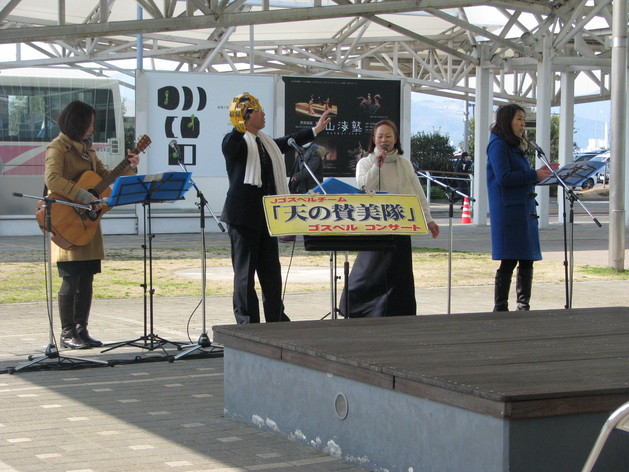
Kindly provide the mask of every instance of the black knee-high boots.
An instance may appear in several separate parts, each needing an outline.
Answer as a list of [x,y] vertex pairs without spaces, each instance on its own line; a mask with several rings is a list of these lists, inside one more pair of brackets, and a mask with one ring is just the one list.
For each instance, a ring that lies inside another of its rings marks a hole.
[[530,308],[529,302],[531,297],[533,273],[533,268],[524,268],[518,267],[516,279],[517,311],[528,311]]
[[76,331],[79,338],[90,347],[99,347],[104,346],[102,342],[93,338],[90,336],[87,328],[92,300],[92,291],[90,290],[79,291],[75,298],[75,312],[74,319]]
[[508,302],[512,273],[507,273],[497,270],[495,277],[494,294],[494,312],[501,311],[508,311]]
[[85,285],[76,291],[70,290],[69,293],[58,293],[58,301],[61,324],[61,344],[66,347],[73,349],[81,349],[93,347],[99,347],[104,344],[100,341],[95,339],[90,336],[87,328],[92,299],[91,283]]
[[75,295],[59,294],[58,297],[58,302],[61,325],[61,332],[60,341],[62,346],[73,349],[82,349],[87,348],[90,346],[78,336],[74,319],[75,307]]
[[[530,308],[530,302],[532,287],[533,271],[533,267],[525,268],[518,267],[516,278],[517,311],[528,311]],[[511,282],[512,277],[512,273],[505,273],[498,270],[495,275],[494,296],[494,307],[493,311],[508,311],[508,301]]]

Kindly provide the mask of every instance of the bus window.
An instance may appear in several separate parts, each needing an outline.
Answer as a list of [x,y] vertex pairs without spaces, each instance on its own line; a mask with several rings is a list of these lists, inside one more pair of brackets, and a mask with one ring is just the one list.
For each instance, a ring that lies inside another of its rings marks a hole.
[[58,116],[67,104],[74,100],[80,100],[94,107],[97,112],[92,140],[99,157],[107,167],[113,168],[123,159],[124,146],[113,146],[117,141],[124,142],[124,129],[118,81],[105,78],[32,77],[0,76],[0,215],[32,215],[33,202],[26,199],[13,197],[12,192],[37,195],[42,193],[45,151],[47,144],[59,135]]

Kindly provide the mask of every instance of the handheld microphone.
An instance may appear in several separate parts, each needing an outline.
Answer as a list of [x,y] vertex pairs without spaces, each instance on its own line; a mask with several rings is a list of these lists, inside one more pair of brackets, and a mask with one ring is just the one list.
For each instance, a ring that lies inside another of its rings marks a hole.
[[172,152],[172,156],[178,161],[180,161],[181,157],[177,141],[175,140],[171,140],[169,144],[169,148],[170,148]]
[[[378,162],[381,163],[383,162],[388,152],[388,147],[385,145],[384,145],[380,147],[380,152],[378,156]],[[384,155],[382,155],[382,152],[384,152]]]
[[289,138],[287,142],[288,145],[293,148],[296,152],[300,154],[304,152],[304,149],[298,145],[294,139],[295,138]]

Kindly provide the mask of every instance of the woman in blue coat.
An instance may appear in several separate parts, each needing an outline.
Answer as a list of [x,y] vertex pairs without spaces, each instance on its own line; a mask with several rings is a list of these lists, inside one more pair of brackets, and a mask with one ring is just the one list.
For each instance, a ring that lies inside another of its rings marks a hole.
[[[494,311],[508,311],[508,298],[513,272],[517,264],[516,289],[518,310],[528,310],[531,293],[534,260],[542,260],[539,237],[536,195],[534,191],[535,184],[543,180],[552,173],[546,166],[534,171],[530,166],[526,153],[527,143],[524,137],[525,124],[525,112],[523,108],[514,104],[502,105],[497,111],[496,121],[491,128],[491,133],[487,150],[487,179],[492,241],[492,259],[502,261],[495,275],[494,300]],[[551,164],[555,169],[558,164]]]

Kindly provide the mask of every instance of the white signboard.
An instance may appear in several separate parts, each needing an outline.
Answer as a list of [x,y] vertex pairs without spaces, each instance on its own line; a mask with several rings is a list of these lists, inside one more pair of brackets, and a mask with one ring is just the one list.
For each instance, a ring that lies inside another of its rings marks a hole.
[[152,141],[146,173],[151,174],[164,171],[176,171],[181,169],[170,145],[174,141],[187,169],[194,179],[209,177],[226,177],[225,163],[221,150],[222,139],[232,128],[229,118],[229,108],[233,98],[246,91],[257,97],[262,105],[272,109],[267,118],[266,133],[273,134],[273,110],[275,99],[274,77],[269,76],[201,74],[178,72],[138,72],[137,81],[136,122],[137,134],[148,134]]

